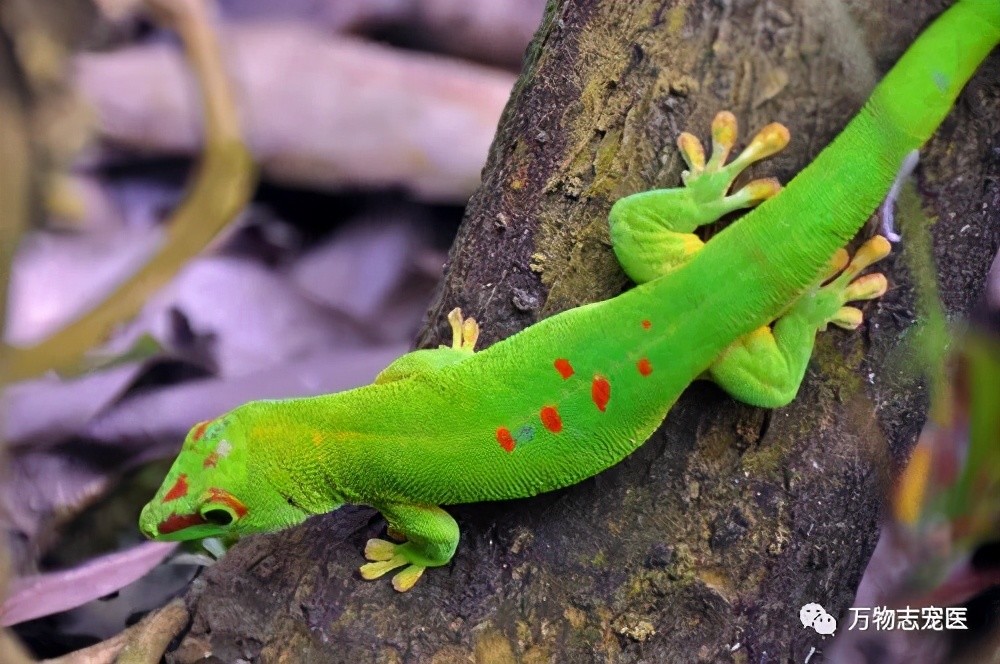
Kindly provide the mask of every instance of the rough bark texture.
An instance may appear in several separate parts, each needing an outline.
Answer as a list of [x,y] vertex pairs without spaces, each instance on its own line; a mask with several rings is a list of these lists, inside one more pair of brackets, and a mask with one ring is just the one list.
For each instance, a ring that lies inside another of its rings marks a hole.
[[[463,535],[454,563],[427,574],[413,591],[400,596],[386,582],[364,583],[356,573],[365,539],[382,533],[382,519],[370,509],[350,507],[280,534],[249,538],[203,576],[188,595],[195,621],[170,661],[189,662],[211,651],[220,661],[303,662],[688,662],[787,662],[821,662],[828,642],[799,623],[799,606],[818,601],[843,621],[874,542],[888,477],[907,453],[923,421],[924,396],[901,343],[915,316],[906,248],[886,261],[893,290],[869,309],[861,332],[822,334],[802,391],[790,407],[769,412],[736,403],[710,384],[696,384],[681,398],[655,436],[619,466],[574,487],[528,500],[454,507]],[[874,83],[926,23],[949,3],[938,0],[891,0],[875,3],[810,0],[560,0],[551,4],[500,126],[479,190],[470,205],[422,346],[445,338],[444,313],[456,304],[483,322],[487,345],[561,309],[614,295],[628,285],[610,251],[605,218],[612,200],[633,191],[678,183],[681,163],[672,141],[686,127],[704,136],[714,111],[730,108],[750,130],[776,119],[789,124],[794,141],[783,154],[753,170],[787,180],[825,145],[856,111]],[[925,205],[941,218],[932,231],[944,302],[952,315],[967,311],[979,293],[999,241],[1000,57],[992,56],[925,152],[918,176]]]

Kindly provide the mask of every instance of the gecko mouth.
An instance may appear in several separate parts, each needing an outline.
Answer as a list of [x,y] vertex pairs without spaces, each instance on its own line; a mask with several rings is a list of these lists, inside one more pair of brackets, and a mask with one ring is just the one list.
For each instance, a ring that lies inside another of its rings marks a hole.
[[161,521],[157,526],[158,535],[164,535],[179,531],[192,526],[201,525],[208,523],[200,514],[195,513],[184,515],[174,514]]

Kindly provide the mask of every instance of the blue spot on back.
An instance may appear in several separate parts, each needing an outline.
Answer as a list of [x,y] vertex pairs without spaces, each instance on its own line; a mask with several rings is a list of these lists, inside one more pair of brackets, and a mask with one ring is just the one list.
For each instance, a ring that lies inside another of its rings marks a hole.
[[531,442],[533,440],[535,433],[535,427],[528,425],[524,425],[515,433],[515,440],[520,444]]
[[935,84],[940,92],[945,92],[948,90],[950,81],[948,76],[943,72],[938,71],[934,72],[932,76]]

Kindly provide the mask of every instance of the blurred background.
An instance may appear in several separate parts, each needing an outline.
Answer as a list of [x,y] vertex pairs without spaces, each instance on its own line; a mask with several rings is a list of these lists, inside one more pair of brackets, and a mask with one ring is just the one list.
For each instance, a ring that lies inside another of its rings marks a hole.
[[[0,2],[0,23],[8,62],[0,85],[25,124],[14,138],[31,137],[22,154],[7,140],[1,157],[38,180],[20,223],[3,207],[5,242],[20,244],[9,270],[6,342],[10,344],[2,432],[7,445],[7,469],[0,484],[0,512],[13,574],[2,616],[37,656],[53,657],[109,637],[181,591],[208,559],[194,548],[143,542],[135,526],[139,509],[154,491],[190,426],[249,400],[331,392],[361,385],[410,347],[438,280],[466,201],[478,184],[482,165],[528,43],[542,16],[544,0],[228,0],[216,2],[15,2]],[[14,178],[7,177],[1,198],[12,201]],[[240,143],[248,149],[257,168],[231,147]],[[142,267],[145,282],[122,287]],[[12,132],[18,127],[9,114],[1,118]],[[104,305],[106,298],[133,306]]]

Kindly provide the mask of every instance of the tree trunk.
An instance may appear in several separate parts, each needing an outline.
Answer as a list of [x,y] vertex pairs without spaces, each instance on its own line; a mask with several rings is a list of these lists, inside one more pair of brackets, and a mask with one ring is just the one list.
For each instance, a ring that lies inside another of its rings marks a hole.
[[[187,596],[195,622],[171,661],[196,661],[208,651],[227,663],[240,657],[263,662],[688,662],[820,662],[831,640],[801,626],[799,607],[817,601],[842,623],[874,544],[888,481],[920,431],[926,400],[900,343],[915,317],[911,276],[920,256],[908,258],[904,247],[884,263],[893,289],[868,309],[862,331],[821,333],[805,382],[793,405],[773,412],[741,405],[706,383],[690,387],[649,442],[617,466],[576,486],[530,499],[450,507],[463,532],[453,564],[429,571],[410,593],[396,594],[387,581],[363,582],[357,572],[365,540],[383,533],[383,521],[372,509],[349,507],[279,534],[248,538],[203,576]],[[560,0],[551,2],[499,128],[478,193],[472,199],[420,345],[429,347],[446,338],[445,312],[456,305],[482,322],[485,346],[557,311],[620,293],[628,285],[610,250],[606,216],[612,201],[634,191],[678,184],[681,162],[673,140],[685,128],[703,137],[716,110],[732,109],[747,134],[774,119],[788,124],[793,140],[786,152],[754,168],[752,176],[775,175],[785,182],[842,129],[880,76],[946,2],[938,0],[890,0],[874,3],[815,0]],[[1000,98],[1000,58],[993,56],[965,91],[951,116],[924,152],[917,179],[925,206],[940,217],[932,232],[943,300],[949,313],[961,315],[975,302],[1000,239]]]

